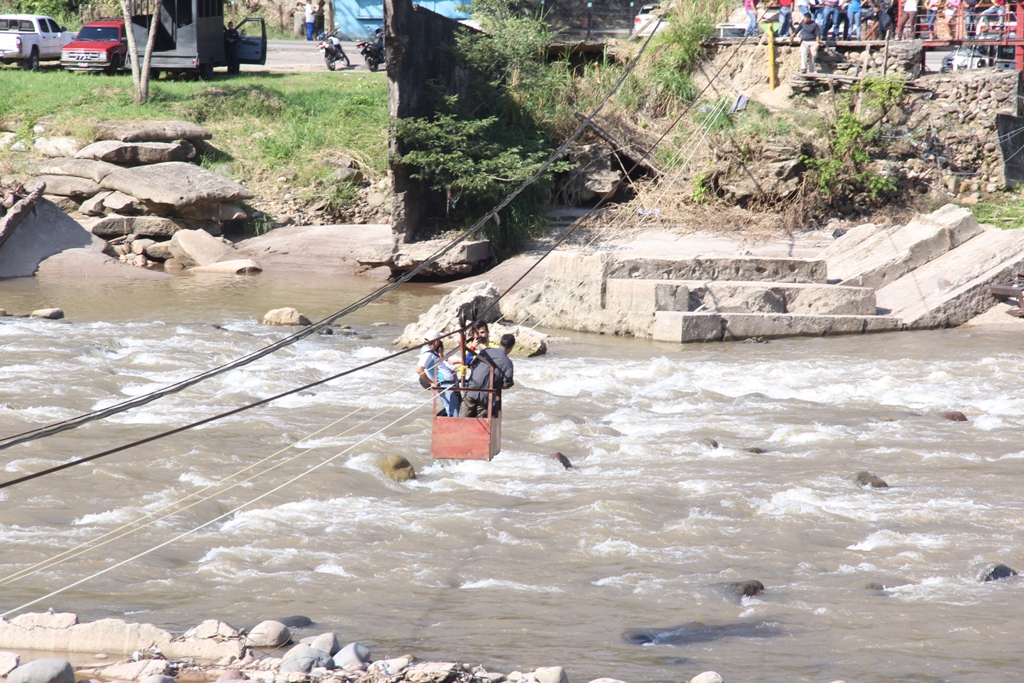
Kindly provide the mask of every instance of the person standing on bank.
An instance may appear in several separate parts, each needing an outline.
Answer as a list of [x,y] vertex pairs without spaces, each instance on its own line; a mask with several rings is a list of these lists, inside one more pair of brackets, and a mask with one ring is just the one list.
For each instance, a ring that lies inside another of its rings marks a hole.
[[[510,334],[506,334],[501,337],[498,348],[479,348],[469,368],[469,375],[466,385],[468,390],[464,396],[459,414],[460,417],[470,417],[487,418],[490,408],[492,417],[499,417],[501,408],[501,390],[514,386],[513,365],[508,355],[515,346],[515,337]],[[492,388],[490,380],[492,367],[497,391],[493,394],[471,390]]]
[[805,14],[797,32],[800,42],[801,73],[814,73],[815,65],[817,51],[821,41],[822,34],[822,30],[816,21],[814,21],[810,14]]
[[229,21],[228,26],[224,33],[224,41],[225,55],[229,74],[238,74],[240,70],[237,50],[241,38],[239,32],[234,28],[234,23]]
[[778,37],[790,37],[792,30],[793,0],[779,0],[779,13],[781,24],[777,34]]
[[312,41],[314,36],[315,8],[311,2],[307,2],[304,9],[305,13],[305,18],[307,41]]

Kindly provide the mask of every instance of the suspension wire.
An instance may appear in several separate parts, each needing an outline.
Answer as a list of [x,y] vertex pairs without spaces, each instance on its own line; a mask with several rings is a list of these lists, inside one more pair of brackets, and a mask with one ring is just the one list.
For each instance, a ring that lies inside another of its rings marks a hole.
[[[571,144],[575,142],[612,97],[618,91],[635,68],[655,35],[653,30],[617,81],[596,107],[554,153],[528,178],[469,228],[395,281],[378,289],[346,307],[287,337],[235,360],[153,392],[95,411],[13,435],[0,440],[0,450],[76,428],[89,422],[105,418],[149,403],[165,396],[176,393],[208,379],[253,362],[316,333],[341,318],[368,305],[385,294],[394,291],[460,244],[479,232],[488,221],[493,219],[521,193],[540,178],[552,164],[563,156]],[[662,23],[660,15],[654,29]]]
[[[378,395],[345,415],[313,432],[308,434],[260,460],[224,477],[220,480],[146,514],[134,520],[40,562],[17,571],[0,579],[0,587],[48,569],[95,549],[127,536],[214,498],[296,459],[308,451],[285,459],[245,479],[236,482],[228,486],[222,486],[228,481],[264,463],[356,414],[382,398],[390,395],[412,383],[411,381],[398,384],[386,393]],[[146,523],[139,525],[142,521],[156,516],[206,492],[219,487],[219,490],[184,507],[169,512]],[[396,407],[393,406],[335,435],[342,436],[378,417],[390,412]]]
[[248,501],[243,503],[212,519],[177,535],[170,539],[128,558],[17,607],[0,614],[0,619],[55,596],[139,559],[176,542],[221,520],[251,505],[292,484],[307,475],[334,461],[338,458],[405,419],[427,402],[418,404],[398,418],[380,429],[332,456],[312,466],[281,484]]

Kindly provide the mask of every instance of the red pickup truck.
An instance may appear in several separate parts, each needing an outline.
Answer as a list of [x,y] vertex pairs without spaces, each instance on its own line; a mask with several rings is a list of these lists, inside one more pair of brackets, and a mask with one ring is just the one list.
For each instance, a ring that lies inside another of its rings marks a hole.
[[61,55],[61,65],[69,71],[102,71],[112,75],[126,63],[128,47],[124,20],[110,19],[91,22],[83,26],[75,40],[64,46]]

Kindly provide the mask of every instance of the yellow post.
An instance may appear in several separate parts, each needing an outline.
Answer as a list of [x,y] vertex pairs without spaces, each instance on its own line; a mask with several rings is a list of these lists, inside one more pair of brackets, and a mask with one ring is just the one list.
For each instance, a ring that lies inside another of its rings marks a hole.
[[776,71],[776,58],[773,26],[768,25],[767,29],[768,45],[768,71],[769,85],[771,90],[775,89],[777,84]]

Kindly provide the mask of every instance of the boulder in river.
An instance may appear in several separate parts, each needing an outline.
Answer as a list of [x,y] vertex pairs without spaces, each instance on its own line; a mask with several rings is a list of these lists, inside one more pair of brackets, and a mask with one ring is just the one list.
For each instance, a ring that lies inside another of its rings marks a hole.
[[952,421],[963,422],[968,421],[967,416],[963,413],[959,411],[948,411],[940,413],[940,416],[945,419]]
[[234,259],[236,260],[221,261],[202,266],[195,267],[190,269],[190,273],[209,274],[244,275],[259,274],[262,270],[259,265],[250,259]]
[[400,482],[408,481],[416,478],[415,470],[409,461],[405,458],[399,455],[391,455],[384,458],[380,464],[380,468],[385,475],[394,480]]
[[363,669],[367,663],[371,661],[371,652],[366,646],[358,642],[348,643],[333,657],[336,668],[351,670],[356,670]]
[[232,249],[222,240],[214,237],[202,230],[181,230],[174,233],[169,246],[171,254],[186,268],[192,268],[198,266],[204,266],[218,261]]
[[997,564],[984,574],[981,582],[987,582],[996,581],[1018,575],[1016,571],[1004,564]]
[[855,475],[856,482],[860,487],[869,486],[873,488],[887,488],[888,484],[883,480],[874,474],[868,471],[861,471]]
[[62,309],[58,308],[45,308],[43,309],[39,309],[32,311],[30,315],[31,317],[55,320],[62,319],[64,318],[64,313]]
[[173,142],[125,142],[108,140],[93,143],[80,150],[74,155],[76,159],[92,159],[120,165],[134,166],[170,162],[183,162],[195,157],[195,149],[192,144],[184,140]]
[[307,326],[311,324],[310,320],[304,315],[294,308],[286,307],[268,311],[260,320],[260,324],[279,326]]
[[44,658],[31,661],[13,670],[7,677],[7,683],[75,683],[74,671],[70,663],[65,660],[57,658]]
[[701,443],[708,448],[715,449],[719,448],[719,443],[716,439],[710,438],[704,438]]
[[137,120],[129,121],[109,120],[96,123],[94,127],[94,136],[96,140],[116,140],[124,142],[150,142],[184,140],[208,140],[212,138],[212,134],[205,128],[192,122],[177,120]]
[[546,354],[548,335],[537,331],[532,328],[518,325],[510,325],[499,323],[492,323],[489,328],[491,342],[497,343],[504,334],[512,334],[516,340],[510,356],[533,357]]
[[566,469],[571,469],[573,466],[569,459],[565,455],[560,452],[556,452],[549,457],[558,462]]
[[304,628],[310,626],[314,623],[309,617],[302,615],[295,615],[291,616],[285,617],[276,620],[289,628]]
[[283,624],[277,621],[267,620],[260,623],[251,630],[246,637],[246,645],[253,647],[264,648],[274,648],[282,646],[291,641],[291,634],[288,628]]
[[759,580],[750,580],[742,582],[735,582],[728,585],[733,588],[743,597],[753,597],[761,594],[765,589],[764,585]]
[[500,316],[497,303],[500,293],[495,285],[487,280],[459,287],[445,296],[425,313],[420,315],[417,322],[409,324],[394,344],[402,348],[408,348],[422,345],[428,332],[436,330],[447,331],[458,328],[461,320],[471,322],[479,320],[489,323],[494,322]]
[[179,210],[191,205],[221,202],[234,202],[252,198],[254,194],[242,185],[196,165],[184,162],[168,162],[133,168],[124,168],[107,176],[100,185],[105,189],[118,190],[151,204],[162,205],[167,210]]

